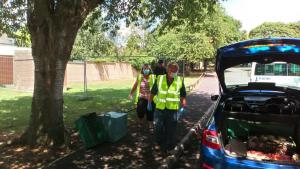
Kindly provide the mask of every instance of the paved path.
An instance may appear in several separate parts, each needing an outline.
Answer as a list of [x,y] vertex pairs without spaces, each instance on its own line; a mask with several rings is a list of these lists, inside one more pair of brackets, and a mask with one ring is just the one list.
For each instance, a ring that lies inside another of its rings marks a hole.
[[[147,169],[158,168],[162,162],[163,159],[159,151],[154,149],[154,142],[153,135],[148,132],[145,127],[138,127],[135,122],[130,122],[128,129],[128,133],[126,137],[114,144],[103,144],[89,150],[81,150],[69,157],[59,161],[53,166],[50,168],[63,168],[65,169],[70,168],[74,169],[79,168],[110,168],[114,169],[118,168],[122,169],[127,168],[135,168]],[[201,117],[205,111],[209,108],[212,103],[210,100],[210,95],[218,93],[216,75],[213,73],[207,73],[193,92],[187,97],[188,105],[188,113],[183,121],[178,124],[177,139],[179,141]],[[176,163],[175,168],[195,168],[198,155],[196,144],[192,144],[185,152],[184,156]]]
[[[207,73],[206,75],[201,81],[196,90],[189,95],[188,100],[188,104],[190,111],[189,115],[187,119],[191,125],[195,124],[203,115],[206,111],[213,103],[210,98],[211,95],[218,94],[218,83],[217,78],[215,73]],[[175,164],[173,168],[179,169],[180,168],[199,168],[198,165],[198,160],[200,156],[198,147],[198,143],[196,139],[191,138],[191,140],[188,145],[185,149],[184,153],[180,158]]]

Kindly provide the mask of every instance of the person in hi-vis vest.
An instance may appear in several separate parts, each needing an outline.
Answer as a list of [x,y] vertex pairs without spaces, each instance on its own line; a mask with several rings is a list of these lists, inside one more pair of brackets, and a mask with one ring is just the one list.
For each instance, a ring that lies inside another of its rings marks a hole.
[[148,122],[148,126],[150,130],[151,133],[153,129],[153,116],[154,108],[155,106],[153,102],[152,107],[151,111],[147,109],[148,100],[149,100],[151,94],[150,92],[153,85],[155,81],[155,77],[152,73],[151,67],[147,64],[144,64],[142,68],[141,73],[138,75],[136,80],[132,88],[128,97],[129,99],[133,99],[133,94],[136,90],[135,103],[136,105],[137,103],[136,109],[137,115],[139,119],[140,125],[144,122],[144,118],[145,114]]
[[167,67],[167,75],[161,75],[157,76],[154,84],[151,91],[151,96],[148,103],[148,108],[151,109],[151,104],[152,100],[156,105],[156,108],[154,114],[154,132],[156,141],[160,147],[160,148],[164,154],[173,149],[175,145],[176,141],[176,127],[178,119],[178,114],[179,110],[183,112],[186,107],[186,92],[184,83],[183,78],[177,75],[179,68],[178,64],[175,62],[170,62]]

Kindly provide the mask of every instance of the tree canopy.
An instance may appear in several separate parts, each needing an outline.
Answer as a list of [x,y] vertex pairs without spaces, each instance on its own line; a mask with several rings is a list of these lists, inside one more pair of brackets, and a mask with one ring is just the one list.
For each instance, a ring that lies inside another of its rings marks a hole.
[[144,30],[139,29],[137,30],[132,30],[131,34],[128,39],[126,45],[125,49],[124,50],[123,55],[128,56],[146,55],[146,41],[145,37]]
[[104,31],[103,33],[102,27],[103,21],[101,17],[94,18],[94,13],[98,13],[100,11],[96,10],[88,16],[83,25],[78,32],[73,48],[71,56],[72,61],[73,60],[84,60],[89,59],[87,60],[95,59],[107,56],[113,56],[117,55],[117,48],[113,41],[109,39],[107,35],[106,36]]
[[249,38],[259,38],[278,37],[300,37],[300,23],[291,23],[287,24],[280,22],[266,22],[262,24],[251,30],[249,34]]
[[148,47],[148,51],[151,56],[161,57],[174,60],[185,60],[196,63],[204,60],[213,58],[215,53],[216,49],[224,45],[241,40],[245,38],[245,32],[240,31],[241,26],[240,22],[227,15],[220,5],[216,5],[213,13],[204,17],[201,15],[196,17],[202,17],[203,21],[190,25],[184,22],[176,27],[170,28],[166,30],[160,34],[162,32],[157,32],[152,38],[151,42]]

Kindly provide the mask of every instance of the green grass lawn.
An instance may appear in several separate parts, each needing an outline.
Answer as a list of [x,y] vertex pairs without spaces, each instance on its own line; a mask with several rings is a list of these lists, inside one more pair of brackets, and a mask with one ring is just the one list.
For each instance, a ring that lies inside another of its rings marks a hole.
[[[83,87],[83,83],[76,83],[68,85],[68,89],[64,93],[64,120],[67,126],[74,127],[74,121],[79,117],[84,114],[91,112],[97,112],[98,114],[111,111],[121,111],[125,108],[129,108],[133,107],[132,101],[128,100],[127,97],[133,84],[133,80],[116,80],[112,81],[106,81],[94,83],[88,83],[87,99],[82,99],[84,98]],[[20,92],[7,88],[0,88],[0,131],[14,131],[18,132],[23,130],[28,125],[28,121],[30,116],[32,93]],[[197,80],[198,76],[192,77],[185,77],[185,85],[187,86],[193,83]],[[129,118],[135,118],[135,111],[129,113]]]
[[28,123],[29,116],[30,114],[30,110],[32,95],[31,93],[19,92],[12,90],[14,89],[0,88],[0,131],[9,131],[14,130],[12,131],[23,129]]

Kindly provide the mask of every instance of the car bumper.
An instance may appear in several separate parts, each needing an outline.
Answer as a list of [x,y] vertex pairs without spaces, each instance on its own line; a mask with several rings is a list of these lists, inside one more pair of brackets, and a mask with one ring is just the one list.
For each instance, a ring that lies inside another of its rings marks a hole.
[[232,157],[227,156],[222,152],[224,151],[216,150],[212,149],[205,146],[201,146],[201,153],[200,168],[204,165],[212,167],[214,169],[242,169],[240,168],[247,169],[267,169],[265,168],[272,169],[300,169],[300,166],[290,165],[286,165],[271,163],[256,161],[244,159],[240,159]]

